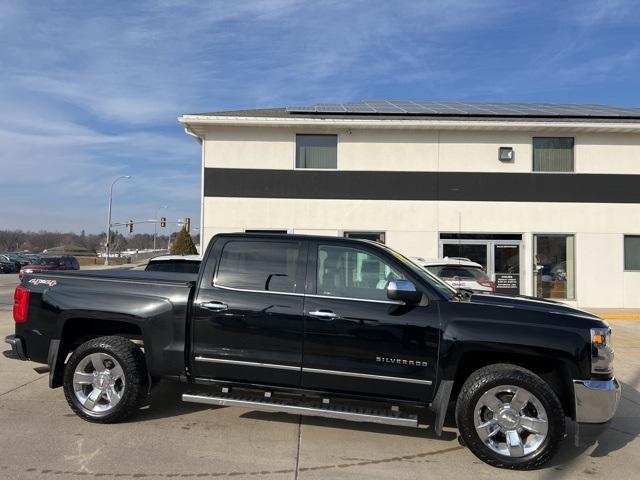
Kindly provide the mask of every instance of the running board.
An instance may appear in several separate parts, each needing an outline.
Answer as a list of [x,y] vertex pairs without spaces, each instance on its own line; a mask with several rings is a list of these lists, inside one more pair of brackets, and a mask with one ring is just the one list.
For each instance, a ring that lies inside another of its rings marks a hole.
[[404,414],[398,411],[364,408],[354,406],[338,405],[333,405],[329,403],[311,402],[277,399],[266,397],[226,394],[186,393],[181,396],[183,401],[188,402],[222,406],[236,406],[255,410],[311,416],[340,419],[358,422],[367,422],[400,426],[418,427],[418,419],[416,415]]

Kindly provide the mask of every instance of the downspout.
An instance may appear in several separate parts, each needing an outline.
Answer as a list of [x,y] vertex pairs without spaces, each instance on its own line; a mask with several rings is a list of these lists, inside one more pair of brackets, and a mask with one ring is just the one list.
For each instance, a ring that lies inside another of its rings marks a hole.
[[205,163],[205,142],[203,138],[191,131],[187,125],[184,129],[185,133],[195,138],[201,145],[201,200],[200,223],[200,229],[199,252],[202,256],[204,253],[204,198],[205,200],[204,191],[204,185]]

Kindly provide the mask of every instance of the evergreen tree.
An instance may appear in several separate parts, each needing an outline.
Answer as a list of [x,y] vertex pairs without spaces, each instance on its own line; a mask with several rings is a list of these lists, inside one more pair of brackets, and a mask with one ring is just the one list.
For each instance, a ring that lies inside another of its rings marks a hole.
[[191,237],[187,231],[185,227],[183,227],[177,236],[171,248],[170,254],[175,255],[189,255],[198,253],[195,245]]

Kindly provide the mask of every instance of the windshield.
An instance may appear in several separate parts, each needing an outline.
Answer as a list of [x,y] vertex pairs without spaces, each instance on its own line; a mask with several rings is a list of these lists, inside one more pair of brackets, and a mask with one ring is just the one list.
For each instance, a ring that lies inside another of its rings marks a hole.
[[459,294],[457,290],[421,267],[408,258],[385,245],[379,245],[384,248],[405,266],[409,269],[416,275],[449,299],[455,298]]

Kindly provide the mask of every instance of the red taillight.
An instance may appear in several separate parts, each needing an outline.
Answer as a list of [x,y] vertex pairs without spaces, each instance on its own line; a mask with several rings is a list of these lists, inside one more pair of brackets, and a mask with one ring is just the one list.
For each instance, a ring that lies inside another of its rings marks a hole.
[[23,285],[18,285],[15,290],[14,295],[13,316],[15,323],[22,323],[27,321],[29,302],[30,295],[30,291]]
[[495,288],[496,288],[495,282],[488,280],[479,280],[479,284],[486,287],[490,287],[493,292],[495,292]]

